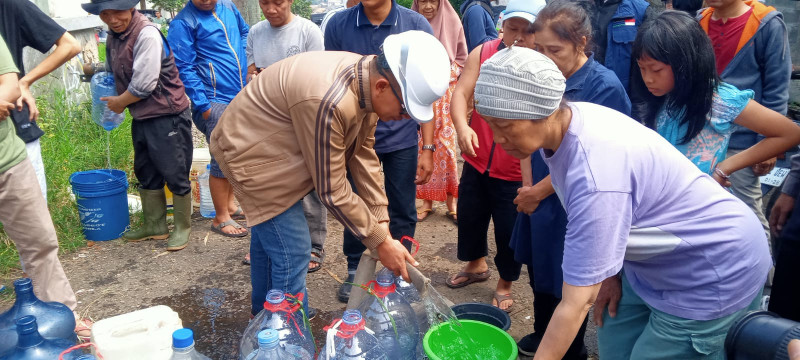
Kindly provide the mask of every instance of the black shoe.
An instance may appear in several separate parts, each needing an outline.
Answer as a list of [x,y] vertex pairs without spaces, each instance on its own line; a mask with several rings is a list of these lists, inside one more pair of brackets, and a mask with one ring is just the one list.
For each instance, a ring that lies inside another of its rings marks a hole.
[[534,356],[542,339],[541,335],[538,333],[532,333],[523,337],[517,344],[519,353],[526,356]]
[[341,302],[346,303],[348,302],[352,287],[352,283],[354,282],[355,274],[348,274],[347,278],[343,284],[340,287],[337,294],[338,300]]
[[318,313],[318,309],[314,308],[309,306],[308,310],[306,314],[308,319],[310,320],[316,317]]

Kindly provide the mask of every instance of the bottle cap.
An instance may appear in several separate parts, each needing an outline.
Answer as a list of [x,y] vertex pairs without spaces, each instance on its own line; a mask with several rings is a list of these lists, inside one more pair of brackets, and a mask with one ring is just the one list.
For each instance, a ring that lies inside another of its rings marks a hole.
[[285,300],[285,296],[283,292],[277,289],[273,289],[269,291],[268,292],[266,296],[266,301],[270,303],[271,304],[276,305],[281,303]]
[[185,348],[194,345],[193,335],[193,331],[187,328],[183,328],[177,330],[173,332],[173,348]]
[[271,329],[266,329],[259,332],[257,336],[259,345],[269,348],[273,348],[278,346],[279,342],[279,335],[277,330]]
[[362,315],[359,310],[352,309],[350,310],[346,310],[343,315],[342,320],[345,323],[349,325],[356,325],[360,323],[362,319]]
[[209,170],[210,170],[210,164],[207,164],[206,169]]

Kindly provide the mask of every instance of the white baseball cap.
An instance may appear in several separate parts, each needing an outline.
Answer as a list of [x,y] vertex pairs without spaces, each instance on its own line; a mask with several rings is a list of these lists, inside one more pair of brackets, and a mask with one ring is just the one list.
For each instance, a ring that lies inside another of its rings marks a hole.
[[432,104],[443,96],[449,87],[450,71],[450,62],[449,57],[444,47],[439,40],[429,33],[414,30],[388,36],[382,46],[382,52],[384,57],[401,88],[403,102],[407,112],[416,122],[425,123],[431,121],[433,117]]
[[510,0],[505,10],[502,19],[504,21],[515,17],[519,17],[524,19],[531,23],[534,22],[539,12],[547,3],[543,0]]

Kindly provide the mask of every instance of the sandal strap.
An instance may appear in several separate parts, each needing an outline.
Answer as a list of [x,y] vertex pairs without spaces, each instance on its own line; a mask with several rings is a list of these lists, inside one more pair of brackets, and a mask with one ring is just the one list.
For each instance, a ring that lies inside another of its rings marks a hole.
[[243,229],[244,227],[234,220],[232,219],[230,219],[230,220],[220,223],[219,228],[220,230],[226,226],[232,226],[237,229]]

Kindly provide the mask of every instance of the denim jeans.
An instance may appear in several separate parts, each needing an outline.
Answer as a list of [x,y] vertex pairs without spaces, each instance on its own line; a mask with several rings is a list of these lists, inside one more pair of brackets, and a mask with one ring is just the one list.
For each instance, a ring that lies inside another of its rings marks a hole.
[[308,298],[306,288],[306,277],[310,258],[311,244],[309,232],[301,201],[298,202],[282,213],[251,228],[251,243],[250,247],[251,265],[252,304],[251,314],[255,315],[262,310],[266,297],[267,292],[272,289],[278,289],[285,293],[297,294],[301,292],[305,294],[303,302],[306,311],[308,311]]
[[[388,212],[390,220],[389,227],[392,238],[399,239],[403,236],[414,236],[416,224],[416,186],[415,182],[417,163],[418,145],[408,148],[378,155],[383,168],[386,195],[388,199]],[[347,256],[348,270],[355,270],[366,247],[353,235],[349,231],[345,231],[343,239],[343,253]]]

